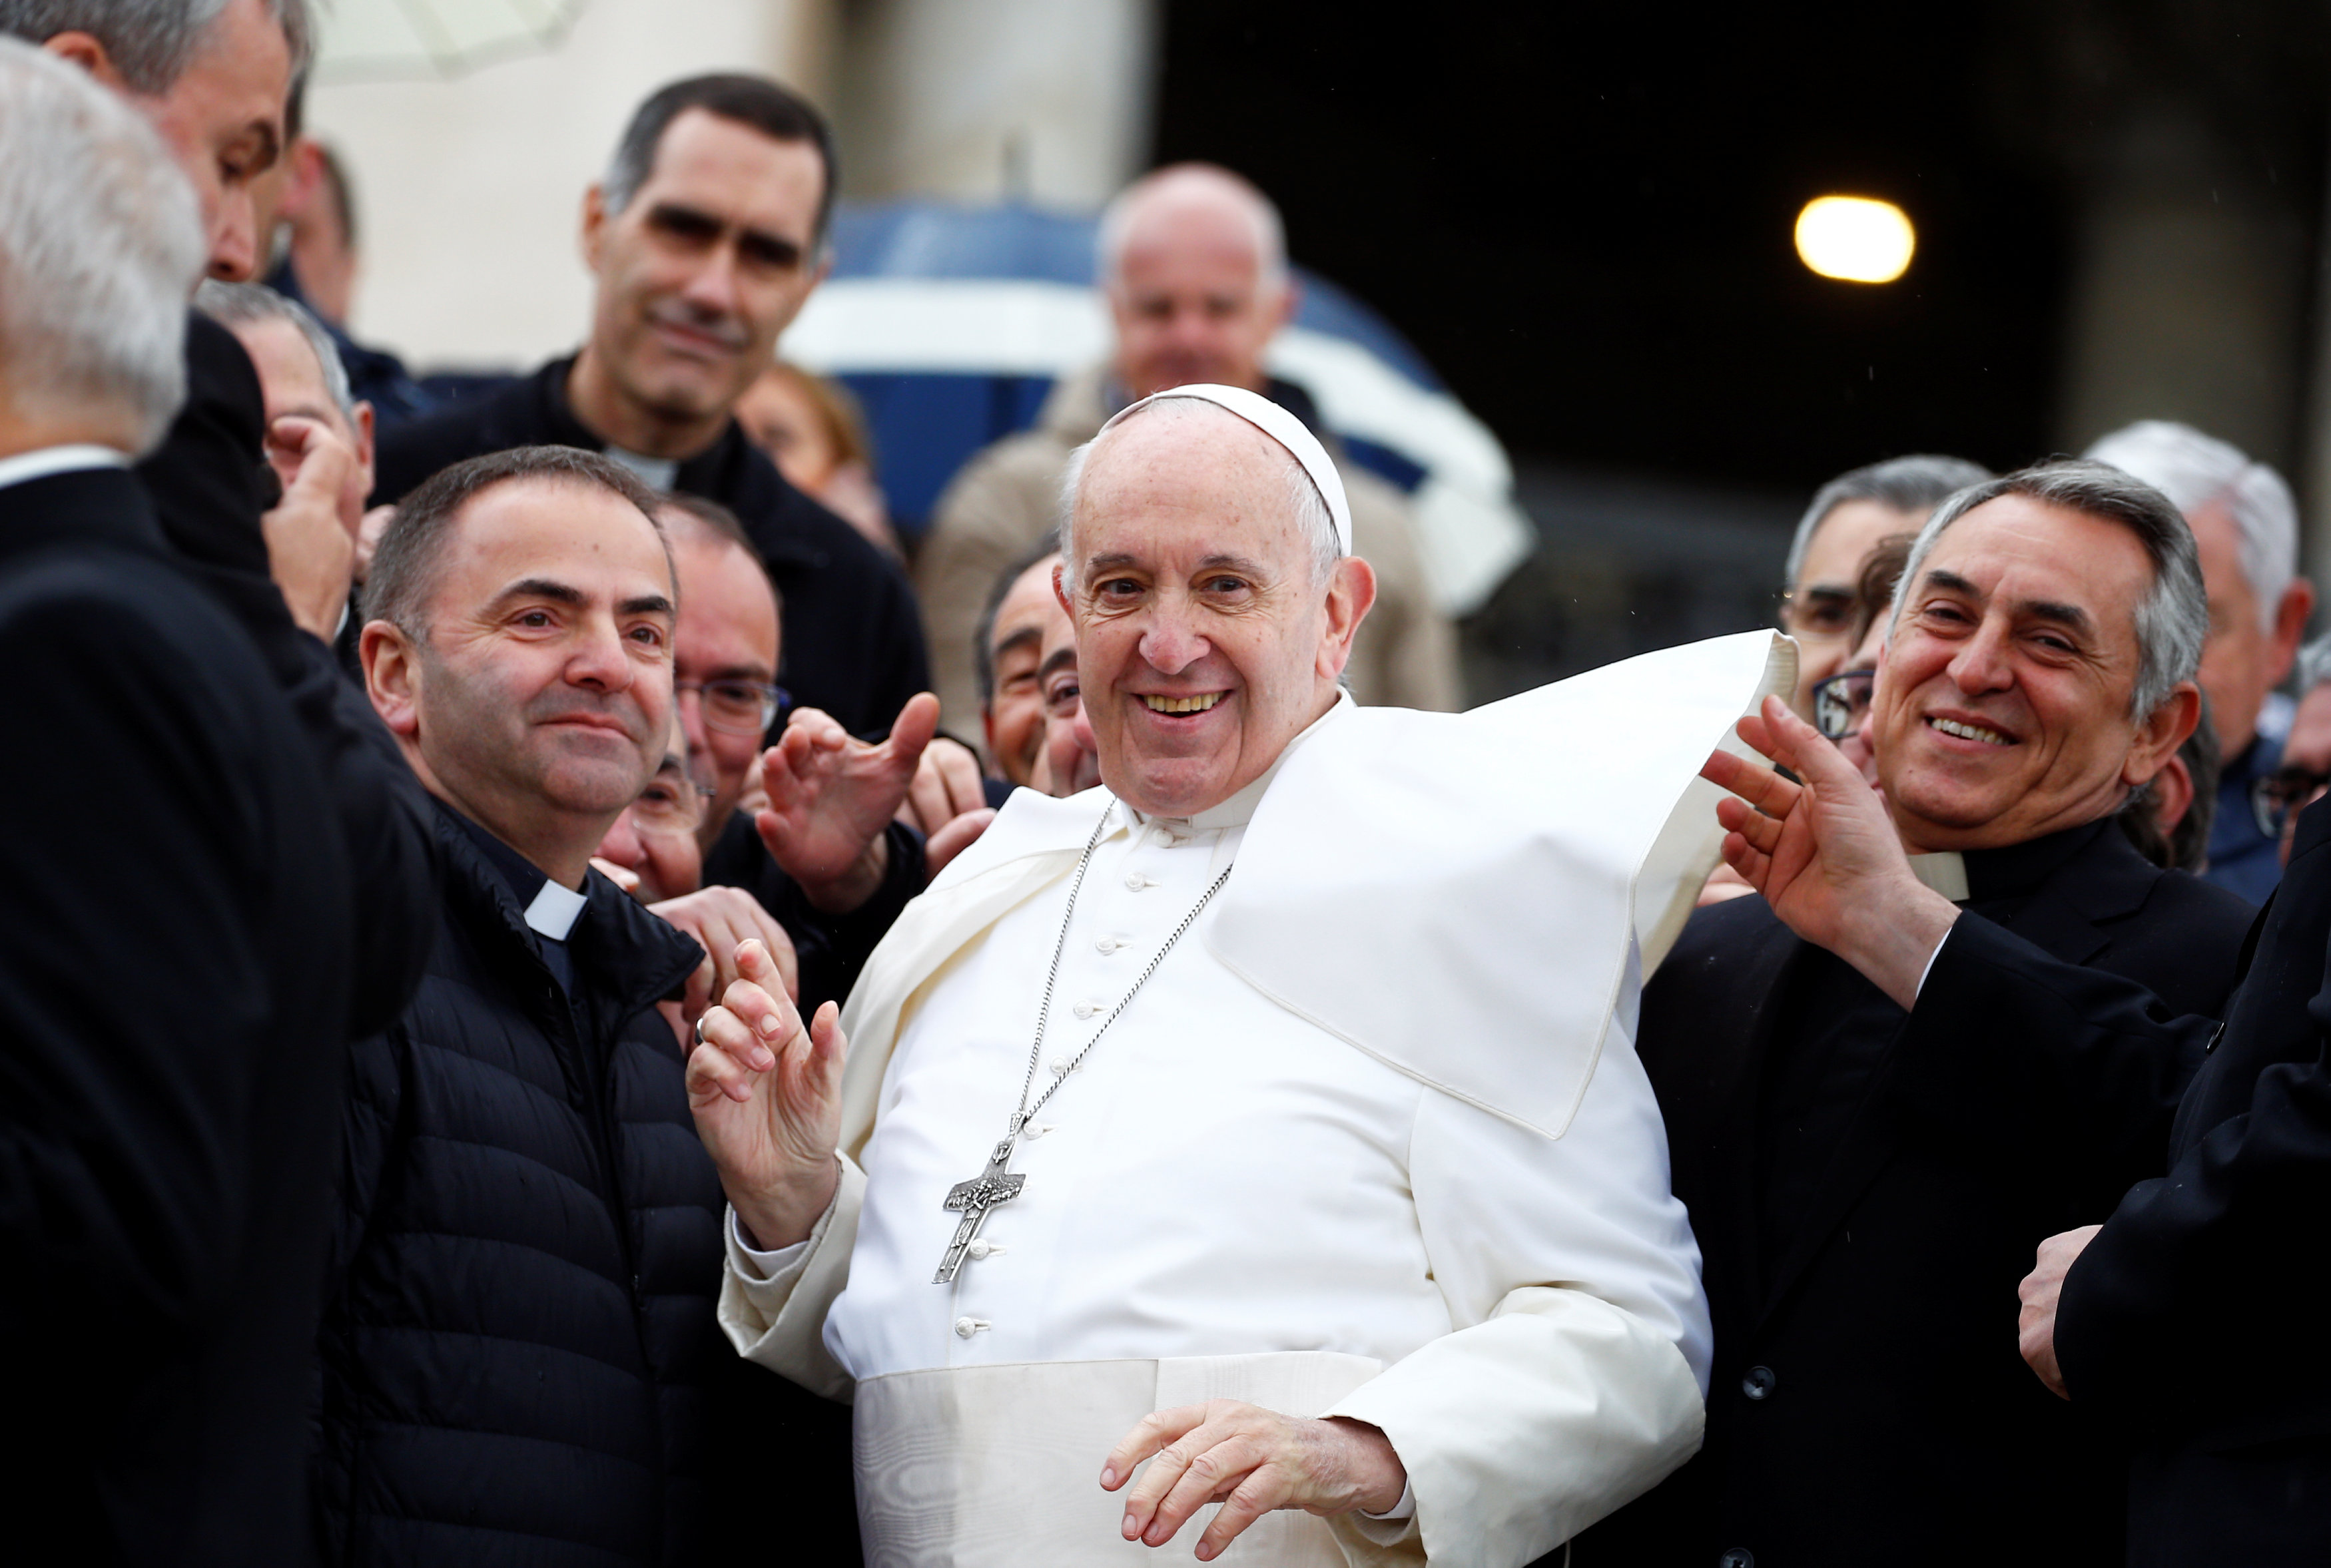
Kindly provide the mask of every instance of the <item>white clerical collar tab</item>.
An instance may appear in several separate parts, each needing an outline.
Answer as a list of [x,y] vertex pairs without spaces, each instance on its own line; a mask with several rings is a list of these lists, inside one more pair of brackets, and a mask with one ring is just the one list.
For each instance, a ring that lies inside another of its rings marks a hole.
[[1353,529],[1349,505],[1340,476],[1325,447],[1299,419],[1266,397],[1243,388],[1214,384],[1193,384],[1163,390],[1136,402],[1111,417],[1102,427],[1103,433],[1150,404],[1164,399],[1185,398],[1211,403],[1245,420],[1286,449],[1308,473],[1327,506],[1343,555],[1354,554]]
[[1963,855],[1955,851],[1908,856],[1910,869],[1921,883],[1955,903],[1963,903],[1972,896]]
[[588,902],[586,895],[567,889],[553,880],[547,879],[528,908],[525,917],[529,927],[545,937],[562,942],[566,940]]

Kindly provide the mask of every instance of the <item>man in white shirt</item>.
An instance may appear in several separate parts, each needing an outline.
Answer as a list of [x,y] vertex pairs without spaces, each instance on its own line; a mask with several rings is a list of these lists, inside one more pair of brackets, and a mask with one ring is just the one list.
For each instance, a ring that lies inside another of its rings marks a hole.
[[1670,1193],[1658,1111],[1629,1042],[1641,971],[1665,949],[1715,853],[1691,739],[1718,740],[1745,705],[1792,678],[1787,645],[1758,634],[1651,657],[1463,717],[1353,707],[1337,683],[1375,590],[1328,456],[1290,415],[1244,390],[1198,385],[1158,395],[1120,413],[1072,466],[1061,585],[1105,788],[1055,801],[1025,791],[902,917],[852,994],[845,1031],[830,1008],[804,1028],[751,952],[690,1062],[691,1104],[734,1208],[722,1319],[740,1352],[855,1406],[859,1502],[870,1562],[1078,1563],[1137,1558],[1214,1502],[1196,1556],[1247,1563],[1527,1563],[1659,1479],[1697,1446],[1708,1343],[1695,1247]]

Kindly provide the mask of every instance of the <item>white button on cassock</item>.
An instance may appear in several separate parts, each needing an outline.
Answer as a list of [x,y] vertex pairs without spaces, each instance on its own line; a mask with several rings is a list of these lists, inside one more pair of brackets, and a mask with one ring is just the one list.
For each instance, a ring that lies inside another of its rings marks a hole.
[[1096,1004],[1089,1002],[1080,1002],[1075,1004],[1072,1010],[1074,1016],[1080,1020],[1089,1019],[1100,1010]]
[[953,1326],[953,1331],[960,1338],[967,1340],[978,1333],[992,1326],[990,1321],[966,1316],[957,1317]]
[[1104,955],[1112,955],[1123,945],[1116,937],[1105,936],[1097,940],[1095,944],[1096,949]]
[[1137,892],[1143,890],[1147,884],[1147,879],[1138,871],[1127,872],[1125,881],[1127,889]]

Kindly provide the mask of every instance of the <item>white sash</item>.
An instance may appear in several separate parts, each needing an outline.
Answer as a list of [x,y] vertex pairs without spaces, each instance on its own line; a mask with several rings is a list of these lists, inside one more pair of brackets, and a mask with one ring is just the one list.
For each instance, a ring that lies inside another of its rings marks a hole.
[[[1105,1493],[1097,1480],[1103,1459],[1138,1421],[1154,1411],[1226,1397],[1307,1418],[1328,1408],[1382,1370],[1372,1358],[1323,1352],[1138,1360],[1021,1364],[896,1373],[861,1381],[856,1390],[854,1451],[861,1526],[868,1568],[1084,1568],[1089,1564],[1194,1561],[1194,1548],[1215,1508],[1201,1508],[1167,1546],[1156,1550],[1122,1539],[1125,1489]],[[1343,1568],[1345,1559],[1325,1519],[1284,1509],[1258,1519],[1216,1562],[1232,1568]]]

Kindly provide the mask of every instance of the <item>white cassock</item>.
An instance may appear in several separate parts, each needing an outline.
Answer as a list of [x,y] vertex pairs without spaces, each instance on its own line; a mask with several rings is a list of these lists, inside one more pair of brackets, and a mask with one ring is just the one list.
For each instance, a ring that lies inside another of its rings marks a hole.
[[[1696,1244],[1670,1186],[1662,1119],[1631,1043],[1642,970],[1670,945],[1715,856],[1714,792],[1696,770],[1740,715],[1793,679],[1793,645],[1760,632],[1656,653],[1460,717],[1337,706],[1246,791],[1190,819],[1145,818],[1098,789],[1062,802],[1023,792],[899,919],[849,1000],[841,1193],[809,1241],[774,1254],[747,1250],[732,1225],[720,1317],[739,1352],[832,1397],[854,1400],[859,1506],[870,1563],[1028,1568],[1156,1559],[1119,1535],[1123,1497],[1098,1486],[1100,1460],[1150,1411],[1227,1396],[1299,1416],[1346,1415],[1382,1428],[1408,1470],[1409,1493],[1389,1518],[1266,1516],[1220,1562],[1523,1564],[1658,1482],[1698,1447],[1710,1344]],[[932,1278],[960,1218],[941,1206],[951,1186],[979,1174],[1014,1112],[1079,853],[1106,815],[1065,941],[1034,1093],[1057,1077],[1225,866],[1236,871],[1089,1056],[1035,1115],[1011,1163],[1025,1189],[993,1212],[951,1285]],[[1166,1550],[1188,1554],[1206,1513]]]

